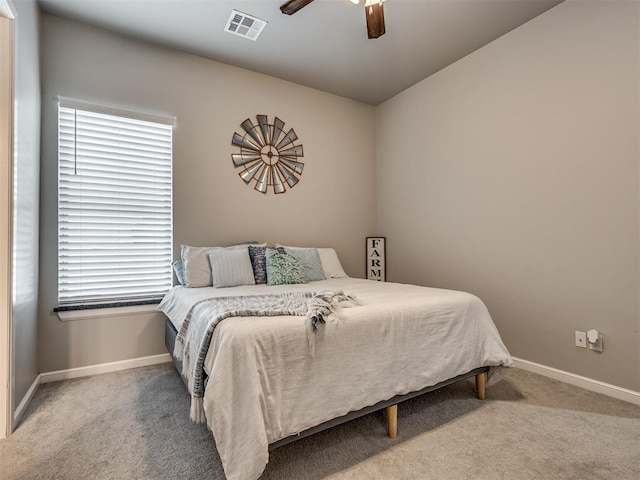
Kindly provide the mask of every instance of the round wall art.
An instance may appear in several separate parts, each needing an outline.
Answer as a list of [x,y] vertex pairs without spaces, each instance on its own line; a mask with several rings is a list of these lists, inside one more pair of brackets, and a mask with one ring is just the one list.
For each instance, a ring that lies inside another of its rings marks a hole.
[[292,188],[298,183],[305,164],[299,160],[303,155],[303,146],[294,144],[298,138],[293,129],[285,133],[283,121],[276,117],[271,125],[266,115],[256,115],[257,125],[248,119],[241,123],[244,134],[235,132],[232,139],[232,144],[240,149],[239,153],[232,153],[232,159],[234,166],[240,170],[239,175],[246,184],[255,181],[254,190],[266,194],[271,188],[275,194],[286,193],[287,187]]

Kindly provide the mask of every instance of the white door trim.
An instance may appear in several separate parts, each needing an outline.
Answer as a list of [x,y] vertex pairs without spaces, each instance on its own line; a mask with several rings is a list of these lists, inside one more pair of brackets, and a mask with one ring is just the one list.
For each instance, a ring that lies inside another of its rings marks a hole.
[[[0,199],[0,438],[5,438],[11,434],[13,427],[13,394],[12,307],[13,302],[12,289],[13,185],[13,111],[14,89],[14,21],[6,16],[0,16],[0,136],[2,140],[0,144]],[[8,0],[0,0],[4,12]]]

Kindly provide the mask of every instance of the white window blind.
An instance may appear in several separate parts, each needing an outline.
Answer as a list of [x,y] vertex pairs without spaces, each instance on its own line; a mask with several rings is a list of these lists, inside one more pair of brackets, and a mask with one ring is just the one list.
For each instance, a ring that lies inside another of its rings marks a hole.
[[66,106],[60,102],[59,110],[58,240],[58,300],[60,306],[150,300],[160,297],[172,287],[172,125]]

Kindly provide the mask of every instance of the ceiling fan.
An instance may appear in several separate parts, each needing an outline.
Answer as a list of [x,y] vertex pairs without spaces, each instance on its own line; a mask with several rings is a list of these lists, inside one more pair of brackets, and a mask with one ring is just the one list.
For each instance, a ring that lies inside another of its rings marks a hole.
[[[383,5],[384,0],[364,0],[366,22],[367,26],[368,38],[371,39],[377,38],[385,34],[385,27]],[[281,12],[288,15],[292,15],[313,1],[314,0],[289,0],[281,5],[280,8]],[[360,0],[349,0],[355,4],[359,4]]]

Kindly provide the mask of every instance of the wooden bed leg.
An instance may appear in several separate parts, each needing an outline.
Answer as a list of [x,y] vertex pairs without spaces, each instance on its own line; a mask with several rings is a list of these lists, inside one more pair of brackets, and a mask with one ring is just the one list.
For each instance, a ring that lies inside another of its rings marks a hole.
[[476,375],[476,382],[477,398],[481,400],[485,400],[485,389],[486,375],[485,373],[481,373]]
[[388,434],[390,438],[395,439],[397,438],[397,412],[398,408],[397,404],[387,407],[385,411],[386,415],[388,428]]

